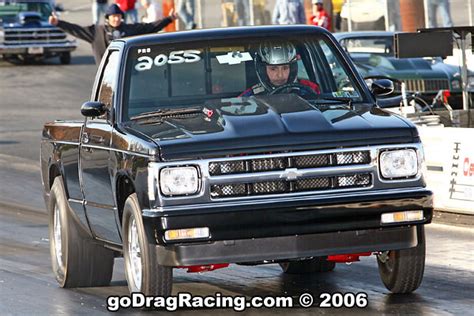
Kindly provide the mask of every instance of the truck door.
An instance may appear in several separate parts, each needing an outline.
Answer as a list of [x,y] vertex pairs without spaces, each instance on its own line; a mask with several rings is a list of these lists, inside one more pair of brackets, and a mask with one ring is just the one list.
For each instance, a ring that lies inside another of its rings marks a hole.
[[[121,239],[117,227],[116,209],[110,173],[111,168],[110,163],[110,147],[112,131],[112,126],[109,119],[109,112],[102,116],[93,119],[87,118],[82,132],[80,151],[80,163],[82,187],[84,192],[85,206],[87,215],[91,229],[96,237],[113,242],[121,244]],[[119,66],[119,52],[110,50],[97,88],[94,101],[99,101],[105,104],[109,110],[113,108],[113,98],[116,91],[116,82]]]

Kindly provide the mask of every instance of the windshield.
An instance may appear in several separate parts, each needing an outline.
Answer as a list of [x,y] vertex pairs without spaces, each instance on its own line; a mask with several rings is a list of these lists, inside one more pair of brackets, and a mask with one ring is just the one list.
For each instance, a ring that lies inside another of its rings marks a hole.
[[385,37],[350,38],[342,39],[341,44],[346,50],[349,54],[356,53],[363,53],[380,54],[390,56],[394,56],[393,43],[393,36],[383,36]]
[[[141,114],[166,109],[205,106],[208,102],[230,98],[240,98],[244,101],[249,98],[258,98],[273,94],[287,94],[297,95],[313,104],[333,102],[324,98],[338,98],[353,102],[365,102],[367,97],[356,82],[347,65],[335,51],[335,47],[324,37],[311,36],[306,38],[294,39],[275,38],[257,39],[220,40],[213,42],[194,42],[170,46],[154,45],[131,48],[128,57],[125,86],[123,120],[128,120]],[[289,101],[288,108],[293,105]]]
[[13,23],[15,20],[18,13],[23,12],[36,12],[40,13],[42,21],[47,21],[49,16],[51,15],[52,9],[49,3],[32,3],[26,2],[28,3],[16,3],[5,5],[0,5],[0,22],[7,23]]

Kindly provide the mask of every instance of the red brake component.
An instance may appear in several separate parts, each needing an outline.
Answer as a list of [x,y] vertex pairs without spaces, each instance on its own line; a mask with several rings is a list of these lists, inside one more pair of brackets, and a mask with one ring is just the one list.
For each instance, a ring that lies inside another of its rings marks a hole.
[[195,273],[212,271],[214,270],[228,267],[230,265],[227,263],[223,263],[225,264],[218,264],[191,266],[178,266],[177,268],[189,269],[187,271],[187,273]]
[[448,97],[452,96],[451,95],[450,91],[448,90],[443,90],[443,99],[444,103],[448,103]]
[[359,257],[362,256],[369,256],[373,253],[369,252],[366,252],[362,253],[350,254],[334,255],[328,256],[327,261],[335,262],[340,263],[352,262],[359,261]]

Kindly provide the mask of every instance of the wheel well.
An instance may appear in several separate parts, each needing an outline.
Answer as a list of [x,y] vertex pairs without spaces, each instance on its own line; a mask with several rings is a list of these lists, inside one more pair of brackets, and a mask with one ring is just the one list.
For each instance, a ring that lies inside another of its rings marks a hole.
[[59,168],[57,165],[53,165],[50,167],[49,176],[49,188],[51,188],[53,184],[54,180],[56,177],[61,175]]
[[132,181],[126,176],[122,176],[118,178],[117,183],[116,191],[117,203],[117,207],[119,214],[120,221],[122,221],[123,208],[126,200],[130,194],[134,193],[135,191]]

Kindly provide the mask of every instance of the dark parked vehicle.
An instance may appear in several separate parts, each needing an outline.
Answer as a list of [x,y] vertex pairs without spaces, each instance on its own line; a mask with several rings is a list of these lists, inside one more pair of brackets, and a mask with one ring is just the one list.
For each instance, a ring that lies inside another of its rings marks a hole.
[[[55,121],[44,126],[41,148],[41,169],[46,203],[49,211],[52,266],[61,287],[107,285],[111,280],[114,257],[123,255],[129,289],[151,295],[170,295],[173,268],[187,268],[191,272],[211,270],[233,264],[279,263],[285,273],[315,273],[333,270],[336,262],[352,262],[364,255],[376,255],[382,280],[386,287],[397,294],[414,291],[422,281],[425,258],[424,226],[432,220],[432,192],[426,189],[423,177],[423,150],[417,130],[412,123],[377,106],[374,94],[383,95],[394,89],[386,79],[374,82],[371,92],[333,36],[323,29],[311,26],[269,26],[259,27],[199,30],[142,36],[112,41],[99,67],[90,100],[81,106],[85,121]],[[262,44],[272,41],[275,49],[286,47],[295,57],[288,66],[297,79],[267,91],[257,85],[262,82],[262,54],[268,54]],[[243,97],[241,93],[257,86],[255,95]],[[300,82],[309,82],[318,87],[317,92]]]
[[55,57],[59,57],[62,64],[69,64],[71,60],[71,52],[76,49],[76,44],[75,40],[70,40],[62,30],[48,23],[48,19],[53,9],[50,4],[50,0],[0,0],[0,55],[5,59],[19,59],[25,62],[46,58]]
[[[449,96],[447,100],[453,109],[463,109],[462,100],[461,69],[453,65],[445,64],[441,57],[433,58],[395,58],[394,45],[394,33],[381,31],[375,32],[360,32],[340,33],[334,34],[339,42],[350,55],[362,76],[385,76],[401,80],[406,84],[407,92],[412,93],[419,93],[421,97],[430,104],[440,90],[445,90],[449,91]],[[469,72],[468,77],[468,91],[474,91],[474,73]]]

